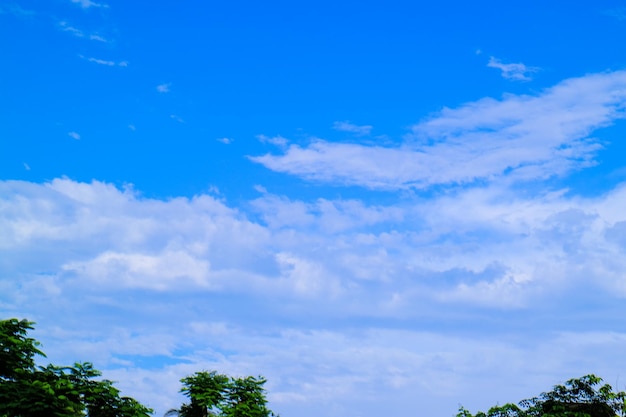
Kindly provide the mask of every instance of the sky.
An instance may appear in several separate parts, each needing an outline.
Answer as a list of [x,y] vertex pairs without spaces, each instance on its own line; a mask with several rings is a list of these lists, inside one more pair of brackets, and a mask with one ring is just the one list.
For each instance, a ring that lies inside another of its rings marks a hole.
[[568,379],[594,373],[618,389],[626,389],[626,128],[626,3],[615,1],[438,1],[242,1],[0,0],[0,318],[26,318],[37,323],[32,335],[43,343],[44,363],[91,362],[128,395],[155,409],[156,417],[182,403],[179,379],[196,371],[213,370],[235,376],[264,375],[270,408],[284,417],[454,416],[461,405],[473,412],[536,395]]

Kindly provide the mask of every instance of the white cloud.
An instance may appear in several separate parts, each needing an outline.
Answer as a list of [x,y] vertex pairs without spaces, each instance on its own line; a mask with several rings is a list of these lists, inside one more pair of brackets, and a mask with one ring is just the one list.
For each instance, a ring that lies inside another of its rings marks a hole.
[[66,22],[62,21],[59,23],[63,31],[69,32],[70,33],[78,37],[84,37],[84,35],[83,31],[71,26]]
[[89,36],[89,39],[92,40],[106,43],[107,41],[108,43],[107,39],[99,35],[98,35],[93,34]]
[[340,131],[350,132],[359,135],[369,135],[373,127],[370,125],[357,125],[353,124],[348,121],[338,121],[333,123],[333,129]]
[[500,100],[485,98],[454,109],[446,108],[433,117],[412,127],[412,133],[401,146],[391,147],[338,143],[316,140],[306,147],[291,144],[282,155],[268,154],[249,158],[273,170],[299,176],[309,180],[384,189],[427,188],[433,185],[467,184],[478,181],[502,179],[517,180],[534,180],[567,173],[593,164],[594,153],[602,147],[598,140],[590,138],[591,132],[623,118],[626,104],[626,71],[590,75],[566,80],[537,95],[508,95]]
[[96,258],[86,261],[74,261],[62,266],[63,271],[69,271],[79,276],[83,279],[88,279],[95,283],[110,285],[110,279],[115,276],[120,287],[141,288],[160,290],[172,289],[173,285],[180,289],[188,279],[195,286],[207,286],[211,285],[206,280],[209,274],[210,266],[206,260],[197,259],[185,251],[177,250],[166,250],[155,255],[135,253],[106,252],[99,254]]
[[219,138],[216,140],[224,144],[232,144],[234,141],[234,139],[226,137],[221,137],[223,138]]
[[67,135],[76,140],[80,140],[81,136],[79,133],[72,131],[68,133],[69,134]]
[[71,0],[72,3],[80,5],[81,7],[85,9],[93,7],[98,8],[106,8],[110,7],[106,4],[102,3],[98,3],[91,0]]
[[170,91],[171,83],[166,83],[158,85],[156,87],[157,92],[162,93],[169,93]]
[[[401,221],[403,217],[402,209],[390,207],[369,207],[357,200],[347,200],[333,201],[321,198],[312,203],[305,203],[301,201],[293,201],[273,195],[268,194],[254,200],[250,203],[261,215],[264,221],[274,229],[281,229],[287,227],[300,227],[315,224],[315,228],[333,233],[365,226],[369,226],[390,221]],[[262,187],[260,192],[267,193]]]
[[538,71],[538,68],[534,67],[529,67],[524,64],[520,63],[511,63],[507,64],[503,63],[498,59],[492,56],[488,62],[487,66],[491,68],[496,68],[501,70],[501,74],[503,78],[511,80],[524,81],[530,81],[531,79],[530,74]]
[[111,66],[115,66],[116,64],[114,61],[104,60],[91,57],[86,59],[90,62],[92,62],[100,65]]
[[95,64],[107,66],[111,67],[116,66],[123,67],[127,67],[129,62],[125,61],[121,61],[116,63],[115,61],[107,60],[100,59],[92,57],[88,57],[81,55],[79,55],[79,57],[89,62],[95,63]]
[[263,143],[268,143],[276,146],[283,147],[287,145],[289,141],[285,138],[279,135],[271,137],[270,136],[262,135],[262,134],[256,136],[259,141]]
[[75,36],[81,38],[86,38],[90,40],[107,43],[107,39],[99,35],[95,34],[91,34],[88,36],[86,36],[85,32],[77,28],[70,25],[65,21],[60,21],[59,25],[63,31],[70,33]]
[[24,163],[23,162],[24,169],[28,171],[32,170],[30,169],[32,168],[28,165],[30,164]]
[[[362,296],[358,309],[378,305],[380,314],[404,314],[418,298],[434,302],[527,307],[531,294],[538,300],[557,287],[581,285],[577,277],[594,276],[598,291],[608,290],[615,296],[626,296],[626,289],[619,271],[626,266],[619,254],[624,250],[626,217],[621,208],[626,202],[626,187],[595,200],[577,200],[549,194],[522,200],[512,192],[497,188],[474,189],[409,206],[368,206],[357,200],[317,200],[311,204],[266,194],[250,203],[265,225],[253,223],[210,196],[164,201],[141,199],[130,190],[122,191],[103,183],[82,184],[59,179],[45,186],[5,182],[3,194],[16,197],[5,201],[6,215],[0,222],[0,247],[30,254],[52,252],[45,270],[52,271],[68,285],[83,285],[73,277],[81,277],[104,291],[108,288],[152,289],[161,291],[196,288],[200,290],[297,294],[308,288],[340,294],[349,288]],[[363,282],[379,282],[378,293],[364,293]],[[52,256],[55,247],[66,247],[67,256]],[[448,282],[444,285],[423,286],[428,283]],[[480,236],[480,249],[472,242]],[[396,304],[388,304],[395,293]]]
[[179,123],[185,123],[185,121],[183,119],[176,115],[172,114],[171,116],[170,114],[170,118],[175,121]]

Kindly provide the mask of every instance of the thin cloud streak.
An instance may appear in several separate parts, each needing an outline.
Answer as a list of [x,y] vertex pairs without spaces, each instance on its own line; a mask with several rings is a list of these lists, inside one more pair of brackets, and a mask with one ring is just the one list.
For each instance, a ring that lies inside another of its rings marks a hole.
[[539,69],[535,67],[529,67],[522,63],[511,63],[505,64],[500,60],[492,56],[488,62],[487,66],[491,68],[495,68],[501,70],[501,74],[503,78],[510,80],[523,81],[528,81],[533,80],[529,74],[537,72]]
[[67,23],[67,22],[63,21],[58,25],[60,25],[63,31],[68,32],[78,37],[84,37],[84,35],[83,31],[71,26]]
[[80,58],[92,63],[105,66],[112,67],[116,66],[121,67],[127,67],[129,62],[125,61],[121,61],[117,62],[110,60],[105,60],[92,57],[88,57],[81,55],[79,55]]
[[373,127],[370,125],[358,125],[351,123],[348,121],[338,121],[333,123],[333,129],[346,132],[354,133],[360,136],[369,135]]
[[110,7],[106,4],[102,3],[98,3],[91,0],[71,0],[72,3],[80,5],[81,8],[86,9],[94,7],[95,8],[106,8]]

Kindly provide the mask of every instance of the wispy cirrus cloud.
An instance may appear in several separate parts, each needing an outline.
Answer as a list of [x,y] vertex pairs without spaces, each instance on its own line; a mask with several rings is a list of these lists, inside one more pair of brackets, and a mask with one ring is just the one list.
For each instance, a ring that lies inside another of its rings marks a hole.
[[275,136],[268,136],[261,134],[262,135],[257,135],[256,137],[260,142],[269,144],[281,147],[283,147],[287,145],[289,141],[285,138],[279,135]]
[[601,147],[600,141],[590,138],[591,131],[609,125],[626,116],[626,72],[618,71],[568,79],[536,95],[509,95],[499,100],[488,98],[469,103],[454,109],[446,108],[431,118],[414,126],[411,133],[401,145],[392,147],[337,143],[317,139],[307,146],[290,145],[282,155],[269,154],[250,157],[252,161],[259,163],[274,171],[287,173],[313,181],[380,189],[425,188],[435,185],[465,184],[480,180],[492,181],[497,179],[524,180],[544,179],[556,175],[560,175],[594,164],[593,156]]
[[522,63],[504,63],[500,60],[492,56],[489,61],[487,67],[499,69],[503,78],[511,80],[522,81],[529,81],[533,78],[529,75],[536,72],[539,70],[537,67],[529,67]]
[[346,132],[354,133],[358,135],[369,135],[373,127],[370,125],[358,125],[351,123],[348,121],[337,121],[333,123],[333,129]]
[[81,56],[79,57],[89,62],[94,63],[100,65],[112,67],[118,66],[119,67],[126,67],[129,65],[127,61],[121,61],[115,62],[117,61],[99,59],[94,57],[87,57],[82,55],[78,55]]
[[98,34],[87,34],[82,30],[75,27],[71,25],[66,21],[60,21],[59,26],[63,32],[67,32],[77,37],[100,42],[106,43],[109,41],[102,36]]
[[98,3],[91,0],[71,0],[72,3],[80,5],[80,7],[84,9],[92,8],[107,8],[110,7],[106,4],[102,3]]
[[81,135],[78,133],[74,131],[72,131],[68,133],[69,134],[67,135],[76,140],[80,140],[81,139]]
[[63,31],[73,34],[75,36],[79,37],[83,37],[85,36],[83,31],[74,27],[69,25],[67,22],[63,21],[62,20],[59,24]]
[[90,36],[89,34],[89,39],[92,40],[100,42],[104,42],[105,43],[109,41],[105,38],[99,35],[91,34]]

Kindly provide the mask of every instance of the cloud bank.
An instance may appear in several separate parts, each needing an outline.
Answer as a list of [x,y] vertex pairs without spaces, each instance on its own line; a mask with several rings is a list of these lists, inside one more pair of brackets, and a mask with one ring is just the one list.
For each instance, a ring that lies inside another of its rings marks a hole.
[[[463,398],[463,387],[481,373],[488,379],[504,378],[503,372],[526,375],[524,381],[536,385],[546,372],[570,377],[575,370],[603,371],[601,356],[589,354],[604,337],[603,349],[616,354],[624,348],[626,335],[597,331],[595,322],[575,318],[603,315],[626,296],[626,256],[626,185],[596,198],[569,197],[559,192],[524,197],[499,186],[479,187],[440,197],[388,205],[368,205],[359,200],[321,199],[307,202],[267,193],[250,202],[249,214],[209,195],[161,200],[144,198],[131,188],[122,189],[102,182],[81,183],[63,178],[42,184],[14,181],[0,182],[0,249],[5,255],[0,263],[0,304],[7,315],[18,315],[27,310],[31,319],[38,321],[51,360],[91,359],[127,385],[123,387],[161,410],[176,405],[177,378],[199,369],[217,369],[238,374],[262,373],[268,376],[275,410],[336,410],[336,416],[369,391],[373,399],[397,395],[399,412],[418,386],[423,388],[423,407],[442,414],[442,403],[453,408],[460,401],[470,407],[476,399]],[[576,332],[562,327],[564,314],[576,321]],[[78,319],[86,331],[69,335],[64,328],[76,328]],[[526,350],[527,337],[536,337],[534,349]],[[532,336],[524,330],[530,325],[538,326]],[[544,355],[540,364],[529,358],[534,355]],[[471,325],[471,336],[461,330]]]

